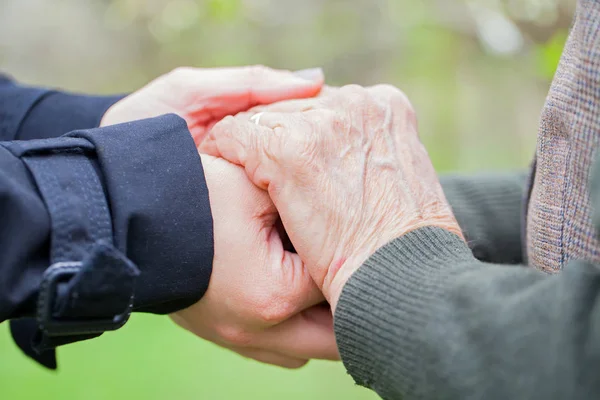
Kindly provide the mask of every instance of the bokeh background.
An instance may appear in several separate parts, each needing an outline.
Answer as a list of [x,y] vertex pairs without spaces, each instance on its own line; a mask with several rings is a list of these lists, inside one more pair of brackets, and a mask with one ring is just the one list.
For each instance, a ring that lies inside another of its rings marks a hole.
[[[322,66],[331,85],[390,83],[402,88],[412,100],[419,115],[421,135],[439,172],[526,168],[534,150],[539,114],[566,38],[575,4],[574,0],[55,0],[0,0],[0,68],[22,82],[90,93],[120,93],[134,90],[153,78],[180,65],[208,67],[259,64],[294,70]],[[60,369],[56,374],[42,369],[20,354],[8,334],[8,324],[0,324],[0,400],[25,399],[330,399],[363,400],[377,398],[371,393],[355,386],[340,363],[312,362],[300,371],[288,371],[250,361],[196,338],[176,327],[165,317],[136,315],[124,329],[87,342],[72,345],[59,350]]]

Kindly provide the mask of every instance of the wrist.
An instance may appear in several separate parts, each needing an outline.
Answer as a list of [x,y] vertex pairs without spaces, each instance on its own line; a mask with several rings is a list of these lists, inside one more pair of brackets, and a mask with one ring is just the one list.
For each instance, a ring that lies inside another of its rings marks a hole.
[[370,251],[363,251],[350,257],[342,263],[337,268],[333,264],[329,270],[329,275],[333,275],[331,279],[326,279],[322,288],[324,296],[328,301],[334,314],[336,307],[344,287],[352,275],[380,248],[392,241],[420,228],[431,227],[441,228],[457,236],[462,240],[465,241],[463,234],[457,222],[452,218],[441,218],[437,220],[414,224],[407,228],[400,234],[391,236],[390,239],[373,246]]
[[111,119],[110,115],[112,107],[114,107],[114,105],[110,107],[109,107],[102,117],[101,118],[99,125],[99,127],[103,127],[111,125],[111,123],[109,122]]
[[104,127],[118,124],[127,121],[122,118],[119,114],[120,114],[119,110],[121,109],[123,100],[124,102],[128,97],[121,99],[113,104],[105,111],[100,120],[99,127]]

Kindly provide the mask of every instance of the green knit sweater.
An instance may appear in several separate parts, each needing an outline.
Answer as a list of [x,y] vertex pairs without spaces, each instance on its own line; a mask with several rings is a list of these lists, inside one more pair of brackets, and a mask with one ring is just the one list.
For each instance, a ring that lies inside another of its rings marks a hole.
[[599,399],[600,393],[600,268],[583,262],[572,262],[558,275],[547,275],[529,268],[505,265],[522,262],[521,241],[521,214],[525,175],[517,174],[511,176],[449,177],[443,181],[444,190],[468,241],[469,246],[455,235],[439,228],[421,228],[393,241],[380,249],[352,276],[344,288],[335,313],[335,332],[344,364],[357,383],[372,389],[385,399]]

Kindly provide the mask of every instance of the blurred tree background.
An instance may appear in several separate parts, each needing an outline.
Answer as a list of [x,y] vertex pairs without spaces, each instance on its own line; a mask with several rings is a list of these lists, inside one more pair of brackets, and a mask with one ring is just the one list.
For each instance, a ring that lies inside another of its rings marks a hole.
[[[575,0],[92,0],[0,0],[0,69],[23,82],[92,93],[114,93],[134,90],[153,78],[180,65],[207,67],[258,64],[294,70],[316,66],[324,67],[329,85],[391,83],[403,89],[413,101],[419,116],[421,135],[439,172],[525,168],[534,152],[539,114],[568,33]],[[0,399],[167,399],[374,399],[375,395],[354,386],[340,363],[313,362],[299,371],[287,371],[246,360],[198,339],[175,327],[167,318],[137,314],[125,328],[92,341],[69,346],[59,350],[59,373],[45,371],[21,355],[12,343],[7,324],[0,326]]]

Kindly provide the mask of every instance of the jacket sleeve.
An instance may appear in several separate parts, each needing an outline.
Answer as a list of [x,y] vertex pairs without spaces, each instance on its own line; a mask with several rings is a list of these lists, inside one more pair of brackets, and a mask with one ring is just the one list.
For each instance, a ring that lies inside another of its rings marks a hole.
[[[0,286],[0,321],[35,316],[40,332],[45,335],[39,320],[46,318],[62,335],[60,340],[46,342],[41,351],[50,350],[56,345],[96,336],[103,330],[85,328],[89,322],[93,323],[99,317],[112,318],[110,306],[112,299],[131,299],[129,306],[135,311],[169,313],[186,307],[199,300],[207,288],[212,266],[213,247],[212,224],[208,194],[201,161],[185,122],[174,114],[161,117],[108,127],[73,131],[63,137],[0,142]],[[61,274],[71,261],[80,264],[67,282],[58,281],[50,272]],[[111,269],[110,265],[126,265],[125,269]],[[130,287],[122,283],[119,277],[132,282]],[[39,307],[48,305],[49,316]],[[75,328],[61,329],[74,321]],[[105,238],[101,243],[95,243],[93,238]],[[58,269],[49,267],[53,264],[60,264]]]
[[523,209],[527,179],[527,172],[516,172],[518,173],[463,175],[448,175],[440,178],[442,187],[472,251],[476,258],[482,261],[505,264],[518,264],[523,262],[522,221]]
[[74,130],[95,128],[99,126],[102,117],[107,109],[123,97],[122,95],[112,96],[93,96],[68,93],[45,88],[31,87],[14,82],[4,75],[0,74],[0,141],[40,139],[57,137]]

